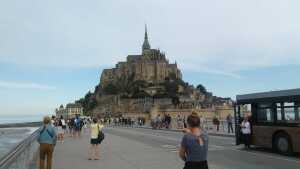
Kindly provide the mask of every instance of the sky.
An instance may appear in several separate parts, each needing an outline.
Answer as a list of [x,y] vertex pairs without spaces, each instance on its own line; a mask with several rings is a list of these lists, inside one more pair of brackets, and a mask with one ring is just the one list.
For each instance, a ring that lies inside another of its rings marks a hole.
[[238,94],[296,88],[300,88],[300,78],[296,78],[300,72],[300,31],[299,12],[300,1],[296,0],[191,0],[187,1],[177,0],[91,0],[87,1],[77,0],[28,0],[24,1],[14,0],[0,0],[0,115],[25,115],[53,113],[55,108],[62,104],[66,104],[82,97],[99,83],[101,72],[104,68],[113,68],[118,61],[124,61],[129,54],[140,54],[144,32],[144,25],[147,24],[149,40],[152,48],[158,48],[164,52],[171,63],[176,61],[183,74],[183,80],[195,85],[202,84],[217,96],[234,98]]

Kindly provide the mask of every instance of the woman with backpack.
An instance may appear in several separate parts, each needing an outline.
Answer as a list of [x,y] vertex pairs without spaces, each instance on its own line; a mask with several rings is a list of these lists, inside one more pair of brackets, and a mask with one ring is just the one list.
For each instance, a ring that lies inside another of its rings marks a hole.
[[52,163],[52,156],[56,142],[56,132],[54,128],[51,124],[51,120],[48,116],[43,118],[43,128],[42,126],[39,130],[38,141],[40,145],[40,166],[39,164],[40,169],[45,169],[45,160],[47,163],[47,169],[51,169]]
[[100,145],[104,138],[104,133],[103,135],[102,129],[104,126],[100,124],[96,118],[94,118],[92,124],[90,126],[90,143],[89,158],[87,159],[92,160],[92,159],[96,160],[99,160],[100,156]]
[[188,129],[185,130],[186,134],[184,136],[182,140],[181,145],[179,152],[180,157],[185,163],[184,169],[208,169],[207,159],[208,145],[208,134],[201,129],[200,124],[200,120],[199,116],[195,113],[192,113],[192,114],[188,116],[187,121]]

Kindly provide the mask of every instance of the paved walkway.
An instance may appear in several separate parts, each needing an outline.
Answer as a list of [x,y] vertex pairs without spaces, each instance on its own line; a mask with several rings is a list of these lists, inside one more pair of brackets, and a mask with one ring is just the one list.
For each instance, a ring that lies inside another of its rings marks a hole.
[[[179,169],[183,168],[183,162],[179,158],[177,149],[172,150],[171,152],[164,147],[156,146],[152,146],[139,141],[135,141],[134,139],[130,139],[105,132],[107,136],[101,146],[100,160],[88,160],[89,137],[88,133],[84,134],[82,138],[78,139],[67,137],[64,144],[58,143],[55,149],[53,163],[53,169]],[[220,169],[222,168],[211,165],[210,166],[211,169]]]
[[53,162],[53,169],[160,169],[162,168],[167,169],[171,169],[182,168],[183,163],[179,159],[176,153],[171,154],[167,152],[162,149],[149,146],[139,142],[135,142],[118,136],[106,134],[106,138],[101,147],[101,154],[100,160],[95,160],[89,161],[87,151],[88,153],[89,142],[88,135],[86,134],[80,139],[67,138],[63,145],[59,143],[58,144],[55,149],[54,157]]

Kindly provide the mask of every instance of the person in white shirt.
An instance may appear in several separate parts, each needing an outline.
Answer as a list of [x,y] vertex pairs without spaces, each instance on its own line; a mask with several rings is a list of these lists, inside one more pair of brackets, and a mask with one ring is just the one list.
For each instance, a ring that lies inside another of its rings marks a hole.
[[245,148],[249,148],[248,149],[250,148],[251,138],[251,126],[249,120],[248,116],[247,118],[246,116],[241,124],[241,128],[244,140]]

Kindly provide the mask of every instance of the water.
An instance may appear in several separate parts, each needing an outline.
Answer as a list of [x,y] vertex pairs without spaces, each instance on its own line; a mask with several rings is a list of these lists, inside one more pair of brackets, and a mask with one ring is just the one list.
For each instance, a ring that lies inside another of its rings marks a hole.
[[[14,147],[37,129],[36,127],[21,127],[19,128],[0,128],[0,158],[7,153]],[[1,115],[0,113],[0,124],[18,123],[35,122],[42,121],[42,119],[43,115]]]
[[7,153],[14,147],[23,140],[27,137],[37,129],[37,127],[23,127],[21,128],[0,128],[0,158]]
[[15,123],[20,123],[31,122],[35,122],[42,121],[42,119],[44,115],[39,115],[41,114],[35,115],[1,115],[0,113],[0,124]]

